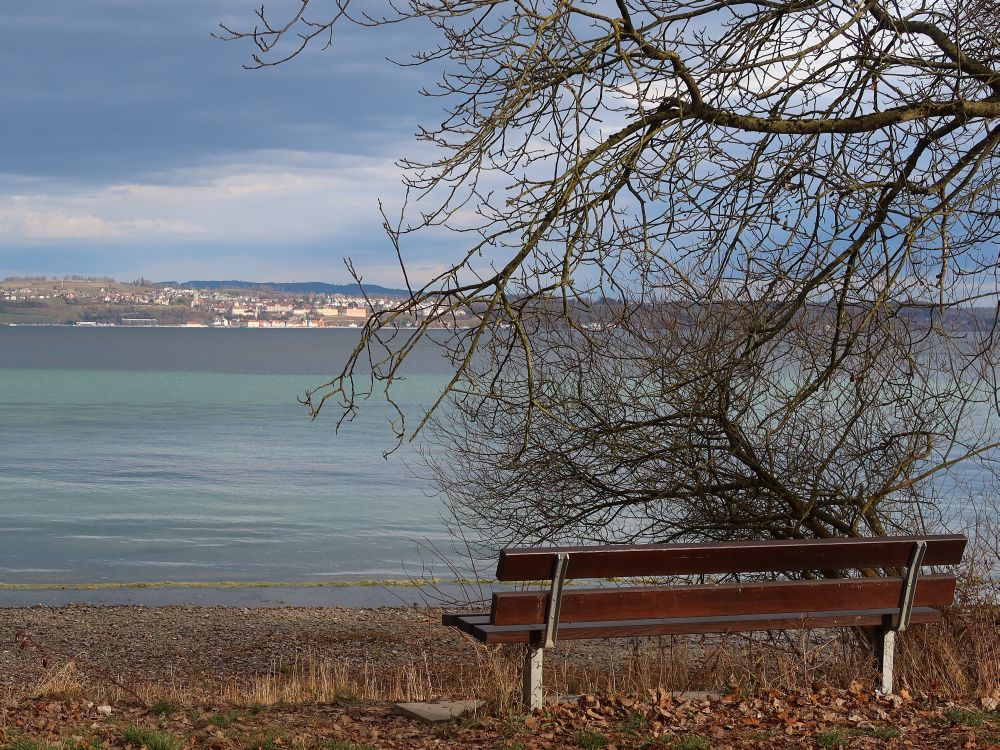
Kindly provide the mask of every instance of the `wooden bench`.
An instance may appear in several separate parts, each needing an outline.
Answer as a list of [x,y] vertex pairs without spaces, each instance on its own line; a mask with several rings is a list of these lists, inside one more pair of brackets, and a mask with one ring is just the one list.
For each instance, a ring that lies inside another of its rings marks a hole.
[[[955,575],[938,573],[921,575],[922,566],[950,566],[960,562],[967,540],[960,535],[852,538],[690,544],[506,549],[500,553],[496,577],[499,582],[550,581],[547,590],[494,592],[490,612],[445,614],[442,621],[487,644],[525,643],[524,702],[532,709],[542,706],[542,653],[559,639],[595,639],[672,634],[721,633],[856,626],[877,628],[876,646],[881,666],[881,691],[892,693],[895,633],[911,624],[939,621],[939,608],[952,602],[956,585]],[[563,589],[566,580],[688,576],[701,576],[700,584]],[[704,578],[781,572],[791,579],[707,584]],[[862,577],[849,577],[850,571],[860,571]]]

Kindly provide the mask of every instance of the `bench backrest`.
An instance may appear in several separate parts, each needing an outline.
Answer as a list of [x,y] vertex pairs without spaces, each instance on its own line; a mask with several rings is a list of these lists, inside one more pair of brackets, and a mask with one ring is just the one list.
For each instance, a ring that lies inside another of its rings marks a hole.
[[924,566],[954,565],[960,562],[967,540],[962,535],[937,535],[933,536],[906,536],[853,539],[848,538],[660,545],[616,545],[593,547],[511,548],[500,552],[496,578],[500,581],[533,581],[550,579],[558,553],[569,554],[566,579],[669,576],[674,575],[813,571],[906,566],[916,541],[926,541],[927,548],[923,561]]
[[[901,577],[885,578],[766,582],[760,583],[579,590],[563,592],[559,618],[561,622],[590,622],[606,620],[647,619],[662,617],[700,617],[856,610],[897,609],[901,600],[904,582]],[[500,592],[494,594],[491,623],[499,625],[545,623],[549,593],[541,591],[526,592]],[[950,575],[922,576],[917,586],[914,603],[916,607],[943,606],[953,601],[956,584],[955,577]]]
[[[907,567],[918,541],[926,543],[922,566],[952,565],[959,563],[967,540],[961,535],[878,537],[877,538],[633,546],[537,548],[507,549],[501,553],[496,577],[502,581],[544,580],[552,576],[559,554],[565,554],[565,579],[769,572],[788,572]],[[552,591],[494,592],[490,621],[494,625],[531,625],[555,619],[562,623],[637,620],[670,617],[722,617],[790,613],[829,612],[851,610],[899,612],[908,595],[905,576],[882,576],[874,577],[732,583],[716,585],[639,586],[577,590],[558,588],[558,605],[552,614]],[[907,607],[942,607],[952,602],[957,581],[953,575],[937,574],[916,578]]]

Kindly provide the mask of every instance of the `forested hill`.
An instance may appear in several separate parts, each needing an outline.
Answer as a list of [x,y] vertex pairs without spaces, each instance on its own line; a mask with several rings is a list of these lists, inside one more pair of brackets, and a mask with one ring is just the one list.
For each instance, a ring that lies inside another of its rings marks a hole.
[[[255,282],[240,280],[193,280],[184,282],[158,282],[162,285],[183,288],[208,289],[242,289],[256,291],[271,291],[307,294],[342,294],[352,296],[358,294],[361,287],[357,284],[332,284],[321,282]],[[363,288],[366,294],[377,296],[408,297],[409,293],[404,289],[389,288],[378,285],[364,284]]]

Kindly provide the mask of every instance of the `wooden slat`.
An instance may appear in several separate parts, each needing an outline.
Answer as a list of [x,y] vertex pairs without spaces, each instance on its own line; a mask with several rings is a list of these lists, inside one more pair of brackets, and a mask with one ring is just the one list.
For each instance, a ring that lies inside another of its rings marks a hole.
[[[607,588],[563,592],[560,623],[676,617],[700,617],[766,614],[776,612],[867,610],[898,607],[903,585],[902,577],[765,582],[740,584]],[[499,625],[544,623],[546,617],[547,591],[494,593],[491,624]],[[947,605],[953,600],[956,583],[954,575],[934,575],[918,578],[914,605],[923,607]]]
[[[732,633],[769,630],[894,625],[899,610],[855,610],[846,612],[784,613],[768,615],[701,618],[677,618],[564,624],[559,627],[558,640],[596,639],[676,634]],[[538,643],[544,636],[543,625],[520,626],[480,624],[472,627],[472,636],[485,643]],[[940,621],[942,615],[937,609],[920,607],[913,610],[910,622],[914,624]]]
[[459,619],[481,617],[485,617],[488,622],[490,612],[476,611],[478,612],[451,612],[442,614],[442,625],[457,627]]
[[928,545],[923,565],[951,565],[960,562],[967,538],[958,534],[934,536],[879,537],[862,539],[784,540],[752,542],[722,542],[697,544],[647,545],[617,545],[598,547],[513,548],[501,551],[497,571],[497,579],[501,581],[543,580],[550,577],[556,553],[566,552],[570,555],[567,579],[591,578],[817,570],[837,570],[906,565],[915,541],[924,540]]
[[489,614],[477,614],[475,615],[465,615],[456,619],[455,626],[461,631],[471,635],[476,627],[483,625],[488,625],[490,618]]

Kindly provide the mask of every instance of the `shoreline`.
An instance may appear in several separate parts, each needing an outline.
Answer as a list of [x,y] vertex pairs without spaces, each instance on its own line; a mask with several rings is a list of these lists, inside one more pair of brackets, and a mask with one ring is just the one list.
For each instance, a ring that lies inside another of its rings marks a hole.
[[420,588],[442,585],[483,585],[495,583],[490,579],[444,578],[435,577],[420,579],[334,579],[310,581],[174,581],[68,582],[0,582],[0,592],[8,591],[77,590],[85,591],[96,590],[177,588],[340,588],[363,587],[398,588]]
[[[349,608],[434,606],[442,600],[467,600],[462,591],[477,590],[477,584],[468,584],[465,589],[460,583],[442,582],[421,585],[414,583],[364,581],[356,583],[312,584],[308,582],[300,584],[264,583],[253,585],[236,582],[192,582],[188,585],[165,582],[150,584],[42,585],[26,584],[22,585],[0,584],[0,611],[34,607],[59,607],[74,606],[107,607],[135,606],[148,607],[189,606],[232,609],[237,608],[328,607]],[[483,592],[490,591],[484,584]]]

